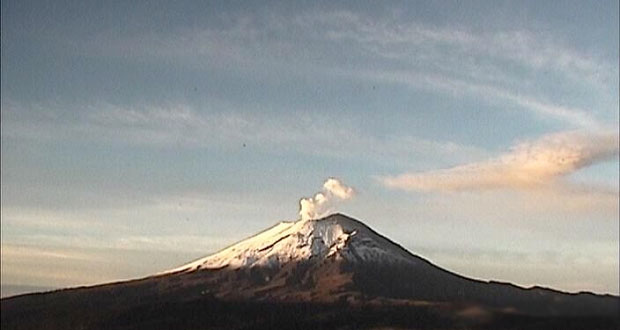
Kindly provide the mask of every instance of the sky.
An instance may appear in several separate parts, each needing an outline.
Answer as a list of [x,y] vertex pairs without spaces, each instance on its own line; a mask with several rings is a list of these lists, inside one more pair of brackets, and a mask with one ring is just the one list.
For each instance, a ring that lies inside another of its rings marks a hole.
[[1,1],[1,281],[3,295],[34,289],[66,287],[140,277],[166,270],[214,252],[278,222],[318,213],[299,213],[300,199],[313,204],[326,179],[333,177],[352,189],[346,198],[338,198],[321,212],[344,212],[437,265],[471,278],[506,281],[525,286],[539,285],[574,292],[619,293],[619,163],[618,158],[619,82],[618,1],[479,1],[333,2],[33,1]]

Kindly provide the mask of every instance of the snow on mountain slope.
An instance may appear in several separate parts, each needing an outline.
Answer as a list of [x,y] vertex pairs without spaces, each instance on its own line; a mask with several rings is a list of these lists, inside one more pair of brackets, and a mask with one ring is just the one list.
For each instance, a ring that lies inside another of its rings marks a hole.
[[275,267],[293,261],[302,261],[314,258],[325,258],[330,257],[341,258],[353,263],[371,262],[376,263],[401,263],[414,264],[420,260],[399,246],[378,234],[360,222],[340,214],[334,214],[322,219],[314,220],[301,220],[293,222],[282,222],[256,235],[246,239],[214,254],[165,272],[166,273],[189,272],[201,269],[239,268],[259,266],[264,267]]

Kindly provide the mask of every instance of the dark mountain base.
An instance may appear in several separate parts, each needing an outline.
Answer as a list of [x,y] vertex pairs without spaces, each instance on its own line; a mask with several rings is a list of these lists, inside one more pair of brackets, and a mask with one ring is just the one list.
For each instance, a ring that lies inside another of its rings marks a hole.
[[[239,243],[209,258],[225,261],[223,266],[200,269],[206,258],[175,270],[142,279],[1,299],[1,329],[277,329],[528,329],[620,329],[619,315],[620,299],[616,296],[587,293],[571,294],[544,288],[523,288],[506,283],[490,282],[469,279],[447,271],[409,252],[373,231],[358,221],[342,215],[333,215],[321,220],[296,223],[282,223],[263,233]],[[240,268],[227,263],[246,265]],[[260,257],[263,263],[255,264]]]
[[172,302],[161,299],[142,301],[132,306],[109,305],[106,309],[95,302],[78,299],[60,304],[49,304],[42,308],[37,308],[37,303],[22,299],[2,301],[1,327],[4,330],[15,329],[128,329],[352,329],[489,329],[620,329],[620,320],[616,317],[606,316],[588,317],[538,317],[498,312],[485,311],[475,307],[430,304],[425,306],[373,304],[345,304],[246,302],[223,301],[210,298],[204,298],[179,302]]

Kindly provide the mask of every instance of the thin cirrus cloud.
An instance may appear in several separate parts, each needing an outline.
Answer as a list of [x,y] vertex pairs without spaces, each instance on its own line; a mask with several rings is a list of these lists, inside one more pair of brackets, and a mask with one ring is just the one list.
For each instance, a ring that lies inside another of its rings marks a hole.
[[[539,87],[531,82],[552,79],[571,82],[545,87],[565,95],[586,86],[591,92],[607,100],[617,85],[617,66],[604,57],[577,51],[550,33],[539,33],[523,30],[473,31],[457,26],[434,26],[390,19],[385,22],[364,14],[347,11],[315,12],[283,17],[239,16],[226,28],[205,27],[193,29],[178,29],[171,33],[122,38],[103,34],[83,45],[88,52],[113,56],[129,54],[198,66],[210,65],[230,67],[233,62],[238,70],[262,68],[271,73],[275,69],[305,76],[322,75],[337,75],[364,80],[401,83],[418,89],[431,88],[435,91],[449,94],[462,93],[492,103],[507,103],[528,110],[541,117],[555,119],[569,124],[574,128],[599,128],[599,124],[590,111],[565,104],[553,104],[541,96]],[[615,110],[616,97],[612,97],[611,105],[604,102],[598,108]],[[312,47],[295,47],[298,38],[305,38]],[[344,45],[351,57],[343,59],[338,49]],[[373,71],[367,71],[371,62]]]
[[[472,146],[446,141],[437,141],[416,136],[395,134],[380,137],[364,132],[353,124],[347,124],[345,119],[335,116],[306,114],[299,110],[294,116],[284,116],[235,111],[214,113],[197,109],[183,104],[164,106],[121,107],[107,104],[100,107],[83,124],[88,127],[88,131],[100,131],[103,139],[114,140],[121,137],[124,142],[152,145],[167,145],[191,147],[226,146],[236,146],[251,140],[254,146],[277,146],[280,150],[297,151],[306,154],[339,157],[374,157],[404,158],[415,157],[423,154],[430,158],[448,155],[461,159],[479,157],[486,154],[485,150]],[[314,136],[311,140],[307,136]]]
[[[589,82],[611,77],[614,70],[606,71],[612,68],[593,57],[578,53],[560,43],[549,35],[537,34],[523,30],[486,31],[475,33],[464,28],[427,26],[419,23],[398,23],[391,20],[387,22],[378,22],[369,17],[350,12],[336,12],[313,16],[307,16],[301,21],[314,28],[314,31],[326,31],[325,36],[336,41],[353,40],[368,50],[382,57],[393,59],[401,59],[420,60],[421,49],[443,57],[439,59],[447,64],[450,56],[475,55],[515,63],[525,68],[536,70],[542,68],[554,70],[583,82],[585,76]],[[455,52],[441,54],[438,48],[444,46],[452,47]],[[480,68],[480,63],[475,64]]]
[[561,178],[578,170],[597,163],[608,160],[618,155],[618,133],[614,131],[601,133],[591,133],[580,131],[571,131],[547,135],[534,141],[520,143],[513,147],[509,152],[489,160],[445,169],[422,172],[407,173],[396,176],[381,177],[380,181],[387,187],[412,191],[437,191],[441,192],[460,191],[477,191],[503,188],[516,189],[525,189],[543,187],[560,182]]
[[[166,34],[145,34],[119,38],[117,34],[104,31],[95,38],[84,42],[82,51],[113,56],[137,56],[184,60],[193,59],[205,59],[251,63],[273,60],[275,55],[299,55],[295,57],[286,56],[292,61],[303,61],[314,66],[328,64],[315,60],[317,55],[338,56],[343,54],[330,52],[334,45],[349,44],[348,50],[365,59],[373,59],[374,65],[384,65],[394,60],[414,66],[424,67],[431,62],[436,69],[451,71],[452,74],[463,73],[463,65],[471,65],[466,72],[473,76],[485,69],[505,69],[505,63],[511,63],[527,70],[551,69],[563,75],[582,82],[598,81],[599,87],[617,72],[614,65],[592,55],[579,53],[562,43],[556,36],[524,30],[473,31],[457,26],[433,26],[417,22],[401,21],[396,18],[381,20],[365,14],[347,11],[323,12],[319,11],[278,17],[257,15],[232,17],[232,23],[227,27],[203,27],[188,29],[178,29]],[[316,47],[294,47],[301,36]],[[462,59],[469,56],[476,56],[478,62],[470,63]],[[276,56],[278,64],[289,63],[281,56]],[[378,58],[388,61],[377,63]]]
[[[361,157],[378,161],[389,158],[391,162],[407,164],[409,159],[423,155],[429,160],[455,159],[466,161],[483,157],[488,153],[483,148],[447,141],[429,139],[413,135],[393,134],[378,136],[364,131],[340,117],[333,115],[328,116],[297,111],[290,117],[256,111],[233,111],[229,105],[209,105],[199,108],[182,103],[122,105],[102,103],[83,106],[85,114],[70,121],[59,118],[42,116],[60,112],[60,106],[52,104],[33,105],[7,102],[3,107],[2,137],[33,140],[67,139],[72,140],[94,139],[98,142],[153,147],[211,148],[237,148],[245,143],[255,148],[299,152],[303,154],[340,158]],[[217,112],[209,111],[209,107],[221,110]],[[260,110],[260,108],[249,108],[249,110]]]
[[366,72],[362,74],[370,79],[374,79],[379,81],[399,83],[415,89],[428,89],[436,91],[441,91],[453,95],[461,95],[459,94],[471,95],[492,104],[508,103],[528,110],[538,117],[552,119],[569,124],[574,127],[592,129],[598,129],[603,125],[590,113],[583,109],[555,104],[542,101],[534,97],[518,93],[511,90],[489,85],[484,83],[471,82],[454,78],[448,78],[444,76],[425,74],[421,75],[410,72],[374,72]]

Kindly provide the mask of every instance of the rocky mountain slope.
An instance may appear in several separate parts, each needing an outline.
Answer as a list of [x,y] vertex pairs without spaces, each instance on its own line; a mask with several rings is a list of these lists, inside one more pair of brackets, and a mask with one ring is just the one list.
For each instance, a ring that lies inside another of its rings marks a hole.
[[[508,328],[512,324],[520,324],[521,329],[543,324],[585,325],[590,328],[598,324],[602,330],[618,326],[619,297],[587,293],[571,294],[543,288],[523,288],[506,283],[472,280],[447,271],[408,251],[356,220],[341,214],[335,214],[322,219],[281,223],[212,255],[144,279],[96,286],[14,297],[2,300],[2,328],[39,328],[44,321],[46,328],[123,328],[132,329],[173,327],[183,320],[186,328],[245,328],[252,324],[271,328],[278,319],[291,321],[298,328],[320,326],[325,328],[358,324],[357,328],[379,325],[419,328],[447,329],[462,325],[472,328]],[[339,319],[335,310],[354,318],[346,322]],[[223,321],[228,319],[242,320],[234,326]],[[361,317],[367,317],[369,322],[355,323]],[[288,315],[274,313],[277,309]]]

